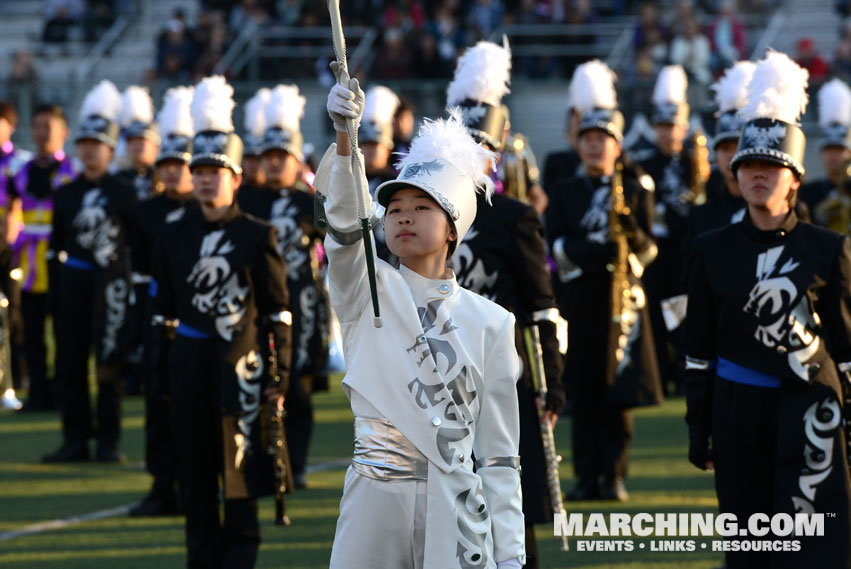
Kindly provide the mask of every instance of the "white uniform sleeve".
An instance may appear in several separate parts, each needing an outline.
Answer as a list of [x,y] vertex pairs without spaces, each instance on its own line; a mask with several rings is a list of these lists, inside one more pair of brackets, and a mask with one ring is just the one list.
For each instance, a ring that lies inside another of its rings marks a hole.
[[[351,322],[357,319],[370,302],[370,294],[362,239],[350,245],[340,245],[328,232],[324,243],[329,265],[328,269],[331,303],[341,323]],[[316,188],[325,198],[324,206],[328,224],[339,232],[359,231],[357,199],[355,181],[351,168],[351,156],[337,156],[336,144],[332,144],[324,156],[318,168],[315,183]],[[364,201],[367,213],[372,208],[372,201],[368,191],[364,191]],[[375,251],[374,243],[370,232],[369,246]],[[369,187],[364,179],[363,189]]]
[[516,383],[522,371],[514,340],[515,320],[513,315],[509,315],[485,361],[484,392],[477,424],[474,450],[477,461],[477,472],[482,479],[485,496],[490,509],[494,546],[495,560],[501,564],[517,557],[525,564],[525,531],[519,469],[519,414],[516,387]]

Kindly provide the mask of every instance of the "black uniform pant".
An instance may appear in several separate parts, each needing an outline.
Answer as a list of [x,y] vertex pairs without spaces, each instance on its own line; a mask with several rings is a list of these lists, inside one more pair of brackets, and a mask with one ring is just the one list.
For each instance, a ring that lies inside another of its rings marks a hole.
[[[172,428],[171,413],[170,386],[166,356],[170,341],[163,339],[156,343],[150,334],[146,334],[143,351],[145,409],[145,453],[147,469],[154,479],[151,495],[168,502],[174,499],[174,489],[177,482],[177,453]],[[161,333],[161,329],[156,330]]]
[[47,315],[47,293],[22,292],[20,305],[23,323],[23,348],[29,382],[29,403],[37,408],[47,408],[52,400],[47,378],[47,355],[45,339],[45,323]]
[[96,411],[97,426],[93,429],[88,380],[88,364],[90,352],[96,340],[96,295],[102,294],[102,275],[97,271],[63,267],[59,283],[59,300],[55,323],[57,379],[61,382],[63,432],[66,444],[84,444],[94,431],[100,448],[115,449],[120,437],[121,400],[123,391],[123,380],[120,376],[118,364],[98,363],[96,370],[98,389]]
[[561,304],[569,323],[569,346],[566,363],[565,382],[573,397],[572,438],[575,472],[581,483],[595,481],[601,476],[608,480],[626,476],[629,450],[633,432],[632,418],[629,409],[610,404],[608,400],[609,387],[606,382],[607,364],[609,353],[609,290],[606,280],[592,279],[585,280],[579,279],[564,289],[567,296]]
[[684,384],[684,374],[678,362],[684,357],[684,336],[681,329],[669,331],[665,323],[662,308],[662,301],[680,294],[684,280],[682,261],[682,246],[680,240],[666,238],[658,240],[659,255],[647,268],[643,278],[659,369],[663,388],[667,394],[671,385],[678,392]]
[[187,567],[191,569],[249,569],[254,567],[260,542],[260,533],[256,499],[224,499],[224,525],[220,518],[219,493],[219,477],[223,470],[224,453],[223,449],[219,375],[219,361],[216,355],[215,340],[197,340],[178,336],[173,343],[169,356],[172,400],[172,424],[178,459],[178,477],[182,502],[186,520]]
[[292,469],[294,474],[303,474],[306,468],[309,443],[313,426],[313,408],[311,399],[312,385],[312,378],[308,376],[292,380],[288,391],[285,397],[285,403],[286,417],[285,421],[286,435]]

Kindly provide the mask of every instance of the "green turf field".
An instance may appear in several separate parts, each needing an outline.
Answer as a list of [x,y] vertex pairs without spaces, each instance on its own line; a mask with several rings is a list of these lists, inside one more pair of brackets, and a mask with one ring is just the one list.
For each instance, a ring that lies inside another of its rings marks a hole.
[[[60,445],[59,420],[57,413],[0,413],[0,535],[32,524],[67,518],[129,504],[141,498],[148,489],[149,477],[143,469],[143,413],[141,397],[126,400],[123,447],[130,460],[126,466],[108,466],[92,463],[77,465],[41,465],[40,456]],[[261,568],[321,569],[328,565],[345,468],[339,463],[351,454],[351,413],[337,382],[329,393],[315,395],[316,421],[310,463],[327,467],[308,476],[309,488],[288,498],[287,506],[294,525],[284,529],[271,524],[273,500],[262,499],[263,543],[258,564]],[[86,522],[11,539],[0,539],[0,568],[88,569],[93,568],[159,569],[179,568],[185,566],[181,517],[134,519],[121,516]],[[636,436],[627,484],[632,498],[625,506],[596,501],[567,506],[574,512],[712,512],[716,505],[710,475],[700,472],[687,463],[683,400],[672,400],[657,408],[636,412]],[[560,553],[550,525],[538,529],[543,568],[671,568],[708,569],[721,563],[720,554],[701,551],[691,553],[611,552],[578,552],[574,539],[572,552]],[[573,484],[569,458],[569,425],[560,423],[555,433],[565,461],[561,469],[564,489]]]

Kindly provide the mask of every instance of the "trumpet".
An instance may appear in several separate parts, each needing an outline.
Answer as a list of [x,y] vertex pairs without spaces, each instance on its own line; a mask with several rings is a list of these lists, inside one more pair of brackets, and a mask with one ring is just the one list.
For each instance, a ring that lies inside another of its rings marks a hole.
[[709,152],[707,144],[707,138],[703,130],[698,128],[695,131],[692,137],[691,166],[691,176],[689,192],[685,196],[685,201],[689,202],[695,205],[702,205],[707,201],[706,186],[710,176],[711,170],[709,159]]

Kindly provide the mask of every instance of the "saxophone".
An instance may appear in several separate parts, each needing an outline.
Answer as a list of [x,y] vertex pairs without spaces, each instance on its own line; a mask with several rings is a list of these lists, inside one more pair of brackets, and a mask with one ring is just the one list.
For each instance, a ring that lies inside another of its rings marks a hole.
[[626,203],[623,186],[623,164],[619,159],[615,165],[615,171],[612,177],[611,190],[611,206],[609,210],[609,240],[617,245],[617,252],[614,260],[606,266],[612,276],[612,306],[611,310],[612,322],[617,324],[621,322],[626,305],[626,301],[632,292],[629,280],[629,248],[627,235],[621,221],[621,215],[630,215],[630,209]]
[[707,145],[707,138],[702,129],[696,129],[692,138],[691,167],[691,181],[689,191],[685,197],[687,201],[695,205],[701,205],[705,203],[707,199],[706,190],[706,185],[709,179],[711,170],[709,159],[709,153]]
[[528,146],[525,137],[521,134],[512,134],[505,143],[502,159],[504,190],[505,194],[524,203],[528,203],[527,173],[526,168],[528,159],[527,155],[531,153],[527,151]]
[[814,207],[814,218],[830,229],[846,235],[851,235],[851,194],[848,187],[848,182],[851,177],[851,158],[842,163],[839,170],[836,189]]

